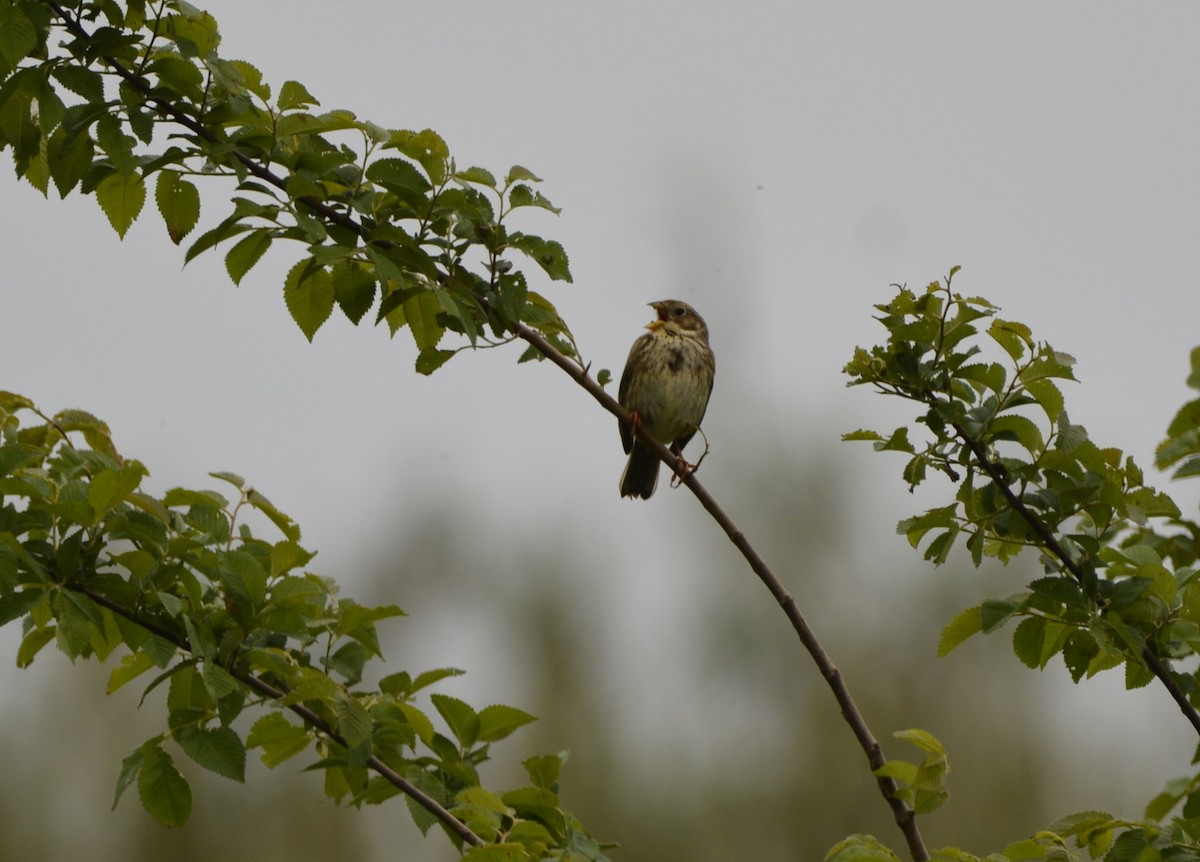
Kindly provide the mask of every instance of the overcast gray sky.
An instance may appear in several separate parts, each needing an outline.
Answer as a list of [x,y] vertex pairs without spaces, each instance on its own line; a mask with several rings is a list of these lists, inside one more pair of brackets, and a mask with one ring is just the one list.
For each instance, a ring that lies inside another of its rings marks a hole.
[[[588,359],[617,373],[655,298],[684,298],[706,316],[719,363],[705,430],[713,447],[701,477],[732,509],[758,492],[738,466],[743,446],[826,450],[842,431],[904,422],[898,407],[845,384],[840,370],[853,348],[880,338],[870,305],[888,300],[892,281],[920,287],[959,263],[958,290],[985,296],[1076,360],[1081,385],[1066,390],[1071,414],[1099,441],[1135,452],[1145,466],[1185,390],[1188,351],[1198,343],[1195,276],[1200,255],[1200,123],[1196,92],[1200,7],[1194,4],[889,2],[567,3],[551,0],[402,4],[361,0],[212,0],[226,57],[251,60],[273,85],[300,79],[327,109],[347,108],[386,127],[435,128],[462,165],[528,166],[563,214],[530,214],[520,228],[562,240],[570,254],[575,285],[540,285],[572,326]],[[235,289],[211,252],[184,268],[151,204],[122,243],[91,198],[47,201],[3,172],[5,225],[0,244],[6,263],[0,386],[23,393],[50,411],[78,405],[108,420],[122,449],[148,463],[152,489],[209,483],[207,470],[239,471],[301,522],[319,570],[353,585],[355,568],[387,546],[372,508],[388,506],[398,526],[437,504],[469,497],[472,515],[517,534],[562,526],[599,537],[596,578],[670,568],[669,547],[700,527],[693,501],[664,489],[644,506],[617,498],[623,459],[614,422],[552,366],[515,366],[519,349],[459,356],[430,380],[414,374],[412,339],[333,318],[309,346],[282,306],[282,276],[298,255],[280,245]],[[879,457],[854,472],[880,556],[907,552],[893,524],[914,510],[893,462]],[[495,660],[483,639],[453,660],[472,671]],[[208,195],[201,227],[224,217],[220,195]],[[671,596],[641,586],[638,601],[670,605]]]

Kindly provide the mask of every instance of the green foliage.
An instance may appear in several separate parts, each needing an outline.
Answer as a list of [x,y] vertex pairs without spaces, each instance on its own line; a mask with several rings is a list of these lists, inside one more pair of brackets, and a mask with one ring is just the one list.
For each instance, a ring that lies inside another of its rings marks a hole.
[[916,815],[929,813],[940,807],[949,798],[945,786],[949,768],[947,756],[943,746],[932,734],[920,729],[911,729],[894,733],[895,737],[911,744],[925,752],[925,758],[918,764],[892,758],[875,771],[877,776],[892,778],[898,785],[896,796],[910,806]]
[[[944,284],[932,283],[920,296],[902,287],[890,304],[876,306],[889,337],[886,345],[857,350],[846,371],[856,383],[917,403],[926,442],[914,445],[915,431],[906,425],[889,434],[857,430],[845,439],[872,441],[877,450],[903,451],[908,457],[903,476],[911,487],[938,473],[958,484],[953,501],[902,521],[897,529],[930,560],[941,565],[961,537],[976,566],[987,556],[1006,562],[1028,547],[1038,551],[1047,576],[1033,581],[1025,593],[987,602],[956,617],[945,630],[938,650],[944,655],[975,632],[992,632],[1011,619],[1019,620],[1012,643],[1020,661],[1039,669],[1061,653],[1074,681],[1126,663],[1128,684],[1143,684],[1157,672],[1153,658],[1186,658],[1200,645],[1200,606],[1195,602],[1196,526],[1183,521],[1173,499],[1147,485],[1133,457],[1092,442],[1083,428],[1069,421],[1058,381],[1074,379],[1071,357],[1035,340],[1027,325],[995,317],[997,309],[982,298],[965,298],[951,290],[954,269]],[[1160,450],[1160,464],[1188,458],[1197,410],[1184,407]],[[1168,678],[1185,693],[1197,690],[1191,673],[1170,669]],[[1178,528],[1187,530],[1188,541],[1179,541]],[[1155,523],[1172,529],[1158,533]]]
[[[375,323],[386,321],[391,334],[408,325],[417,349],[416,370],[429,375],[462,349],[510,342],[521,324],[542,332],[565,356],[578,356],[571,333],[551,303],[531,292],[515,260],[528,259],[551,281],[571,281],[567,255],[558,242],[509,228],[514,210],[560,212],[535,186],[542,180],[523,166],[513,166],[501,180],[484,168],[458,169],[445,142],[435,132],[388,129],[340,109],[317,113],[318,100],[301,82],[284,81],[275,99],[261,71],[246,61],[221,58],[219,29],[213,16],[179,0],[150,5],[117,0],[79,5],[4,1],[0,8],[0,147],[11,150],[17,174],[47,195],[51,178],[62,197],[75,190],[94,195],[113,228],[123,238],[144,209],[148,181],[156,172],[155,201],[171,241],[179,245],[200,222],[201,198],[194,177],[232,179],[237,189],[230,214],[191,242],[185,261],[245,233],[225,255],[230,279],[240,284],[277,240],[291,240],[301,256],[284,284],[284,302],[300,330],[311,341],[337,304],[355,325],[378,303]],[[448,334],[457,342],[451,350],[439,345]]]
[[[992,632],[1015,620],[1011,646],[1021,663],[1040,670],[1059,654],[1074,682],[1122,665],[1129,689],[1158,679],[1198,730],[1200,691],[1192,660],[1200,646],[1200,589],[1197,585],[1200,524],[1184,518],[1172,498],[1147,485],[1133,457],[1093,442],[1083,427],[1069,421],[1060,381],[1074,381],[1072,358],[1035,339],[1029,326],[997,317],[998,309],[983,298],[962,296],[951,289],[957,266],[942,283],[931,283],[920,295],[901,286],[891,302],[875,306],[888,335],[885,345],[857,349],[845,369],[851,381],[912,402],[919,411],[914,423],[886,433],[858,429],[843,439],[871,442],[876,450],[902,452],[907,458],[902,477],[911,488],[940,474],[956,485],[951,501],[901,521],[897,529],[934,564],[943,564],[960,538],[976,566],[987,556],[1006,563],[1027,548],[1037,551],[1045,574],[1014,595],[984,601],[957,614],[942,631],[937,653],[944,656],[973,635]],[[1144,821],[1121,821],[1099,811],[1066,817],[1032,839],[1014,844],[987,860],[1048,859],[1200,859],[1200,778],[1174,780],[1148,807]],[[920,813],[944,800],[945,757],[935,740],[920,732],[906,737],[928,753],[921,765],[889,760],[877,773],[897,781],[900,795]],[[1176,479],[1200,474],[1200,399],[1181,407],[1156,454],[1159,468],[1175,467]],[[888,859],[891,852],[858,835],[835,848],[835,859]],[[950,847],[933,854],[934,859],[977,860],[965,851]],[[1189,385],[1200,390],[1200,349],[1192,352]],[[1182,814],[1166,822],[1171,810],[1183,800]]]
[[[416,694],[460,671],[392,672],[374,688],[363,681],[381,657],[376,624],[403,614],[395,606],[367,607],[339,595],[336,584],[305,569],[314,554],[302,546],[299,526],[235,473],[212,473],[226,490],[173,488],[158,498],[140,488],[147,469],[119,453],[104,422],[75,409],[47,417],[23,396],[0,391],[0,624],[20,621],[23,631],[17,662],[25,667],[51,642],[72,659],[116,657],[107,686],[109,693],[149,674],[144,696],[165,690],[166,728],[127,756],[118,775],[114,804],[134,782],[146,811],[167,826],[183,825],[192,809],[190,785],[169,750],[172,746],[200,767],[241,783],[249,749],[271,768],[312,749],[328,795],[340,802],[376,804],[407,793],[413,818],[423,830],[440,823],[456,844],[493,843],[499,858],[569,858],[603,860],[602,849],[560,805],[557,793],[561,754],[527,760],[529,786],[495,794],[481,787],[477,768],[490,757],[490,747],[535,718],[511,706],[492,705],[480,710],[441,692],[430,698],[446,732],[416,704]],[[259,512],[280,537],[262,539],[246,521],[249,511]]]

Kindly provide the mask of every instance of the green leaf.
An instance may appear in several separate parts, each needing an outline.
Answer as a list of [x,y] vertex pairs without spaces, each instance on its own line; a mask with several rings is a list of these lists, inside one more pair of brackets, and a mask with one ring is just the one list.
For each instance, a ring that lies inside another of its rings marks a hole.
[[1061,391],[1055,383],[1049,379],[1044,378],[1028,381],[1025,385],[1025,389],[1038,403],[1042,407],[1050,421],[1057,422],[1064,406],[1064,399]]
[[138,748],[123,760],[121,769],[117,779],[112,809],[115,810],[120,799],[126,789],[137,777],[144,760],[143,748]]
[[416,360],[415,369],[419,374],[430,375],[455,355],[455,351],[432,348],[427,348],[420,351]]
[[268,768],[273,768],[288,759],[305,750],[312,740],[304,727],[293,725],[280,713],[270,713],[257,720],[251,729],[245,744],[251,748],[262,748],[261,760]]
[[302,107],[316,106],[320,103],[311,95],[304,85],[295,81],[289,80],[284,82],[280,89],[276,104],[278,109],[284,111]]
[[535,857],[530,856],[523,845],[506,843],[504,844],[491,844],[472,847],[462,856],[462,862],[531,862]]
[[537,720],[535,716],[513,707],[502,705],[490,705],[479,712],[478,717],[479,726],[478,741],[489,742],[505,738],[522,726]]
[[[202,680],[205,688],[214,701],[219,701],[224,697],[236,691],[240,688],[241,683],[227,671],[223,668],[211,661],[204,661],[200,668]],[[196,647],[193,643],[193,653]]]
[[382,159],[372,163],[367,169],[365,175],[368,180],[381,186],[411,203],[424,198],[431,188],[429,181],[408,161],[403,159]]
[[543,755],[530,757],[522,762],[532,783],[536,786],[557,793],[562,766],[566,759],[566,753],[558,755]]
[[170,238],[177,246],[193,230],[198,221],[200,213],[200,197],[197,187],[175,170],[164,170],[159,173],[155,195],[157,206],[166,226]]
[[497,188],[497,182],[493,174],[481,167],[470,167],[464,170],[455,172],[454,177],[461,182],[478,184],[486,186],[493,189]]
[[[25,615],[40,601],[47,597],[47,593],[43,590],[35,587],[25,589],[19,592],[0,594],[0,626]],[[0,548],[8,547],[0,544]],[[5,557],[0,559],[9,559]]]
[[0,5],[0,57],[9,67],[14,67],[37,47],[38,41],[37,31],[33,23],[18,5]]
[[133,139],[125,134],[120,120],[116,113],[106,113],[100,117],[95,126],[96,141],[108,157],[117,173],[125,177],[135,172],[136,162],[133,152]]
[[122,501],[137,488],[146,472],[142,465],[135,463],[120,470],[102,469],[93,479],[88,489],[88,502],[96,514],[96,524],[106,512]]
[[983,633],[990,633],[1004,624],[1015,612],[1017,608],[1017,603],[1009,600],[1004,601],[998,600],[986,600],[980,607],[980,616]]
[[463,748],[469,748],[478,740],[480,729],[480,718],[471,707],[461,700],[442,694],[434,693],[431,697],[431,701]]
[[139,795],[144,807],[156,820],[168,827],[183,826],[191,812],[192,802],[190,787],[182,775],[178,772],[170,755],[156,743],[142,749],[143,759],[138,775],[138,785]]
[[939,638],[937,654],[940,658],[947,655],[967,639],[983,630],[983,624],[980,606],[974,606],[959,612],[943,629]]
[[232,247],[225,257],[225,264],[228,274],[235,285],[239,285],[243,277],[261,258],[270,247],[273,240],[271,228],[259,228],[252,231]]
[[567,254],[561,244],[556,241],[543,239],[536,236],[515,232],[509,236],[508,243],[510,247],[520,250],[536,262],[554,280],[572,281]]
[[518,182],[542,182],[541,178],[537,176],[531,171],[524,167],[519,165],[513,165],[510,169],[505,180],[505,185],[510,186]]
[[315,334],[332,313],[335,301],[332,278],[326,268],[313,266],[311,261],[306,259],[299,262],[291,268],[285,280],[284,295],[286,305],[293,318],[307,338],[311,342]]
[[138,173],[134,172],[128,174],[114,173],[102,180],[96,189],[96,198],[118,235],[123,238],[141,211],[145,202],[146,192],[144,181]]
[[993,320],[989,328],[988,333],[1009,355],[1015,361],[1019,361],[1024,355],[1027,349],[1031,349],[1033,345],[1031,329],[1020,322],[1005,321],[998,318]]
[[218,774],[239,782],[244,782],[246,753],[240,737],[235,731],[228,727],[204,728],[186,727],[180,729],[175,736],[176,741],[187,755],[194,761],[205,768]]
[[341,696],[334,702],[334,710],[338,720],[337,729],[349,747],[354,748],[369,745],[373,734],[373,725],[372,720],[368,712],[358,700],[349,696]]
[[118,666],[114,668],[110,674],[107,686],[106,693],[111,694],[130,681],[145,672],[157,666],[152,657],[144,652],[139,651],[132,653],[126,654],[121,660]]
[[1019,623],[1014,631],[1013,638],[1013,646],[1015,654],[1026,666],[1035,669],[1042,667],[1045,659],[1043,654],[1046,634],[1046,620],[1040,617],[1028,617]]
[[356,262],[352,261],[343,261],[333,267],[331,274],[336,302],[348,319],[357,325],[374,303],[376,292],[376,279],[372,273]]
[[444,333],[444,329],[438,324],[436,319],[440,306],[432,290],[423,290],[416,292],[403,302],[402,306],[405,317],[417,346],[421,350],[436,348]]
[[514,209],[519,207],[532,206],[544,209],[556,214],[560,213],[561,209],[553,205],[550,200],[541,193],[524,184],[519,184],[511,188],[509,195],[510,208]]
[[824,862],[901,862],[900,857],[881,843],[872,835],[851,835],[834,846],[824,857]]

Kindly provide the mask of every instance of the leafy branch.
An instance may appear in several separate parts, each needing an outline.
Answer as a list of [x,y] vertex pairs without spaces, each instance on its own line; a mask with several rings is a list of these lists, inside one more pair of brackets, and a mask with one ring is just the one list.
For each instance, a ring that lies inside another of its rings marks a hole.
[[[1057,380],[1074,380],[1072,357],[1034,339],[1027,325],[997,317],[997,308],[981,297],[964,297],[951,289],[957,266],[942,283],[933,282],[920,294],[898,285],[893,301],[875,306],[888,335],[886,344],[857,349],[845,369],[852,385],[870,385],[880,393],[914,402],[922,411],[914,422],[924,427],[925,443],[915,443],[907,424],[888,434],[859,429],[843,438],[872,442],[877,451],[898,451],[908,456],[902,475],[911,488],[940,473],[957,485],[953,501],[902,521],[898,528],[915,548],[925,543],[924,558],[941,565],[961,535],[975,565],[990,556],[1006,563],[1026,548],[1037,549],[1046,575],[1033,580],[1023,594],[985,601],[956,615],[942,632],[938,653],[944,656],[973,634],[994,632],[1013,618],[1021,619],[1013,634],[1013,650],[1028,667],[1041,668],[1060,654],[1074,682],[1122,665],[1129,689],[1158,679],[1194,729],[1200,732],[1200,679],[1185,667],[1200,647],[1199,525],[1183,518],[1172,497],[1147,485],[1137,463],[1118,449],[1098,447],[1082,426],[1071,423]],[[1200,796],[1193,781],[1175,782],[1148,806],[1145,821],[1122,821],[1098,811],[1071,816],[1050,827],[1044,838],[1006,848],[1004,858],[1047,858],[1064,855],[1068,837],[1093,856],[1114,859],[1191,858],[1200,832]],[[1200,474],[1200,399],[1181,407],[1156,455],[1159,468],[1177,465],[1176,479]],[[851,841],[842,850],[875,859],[888,856],[869,843]],[[1200,390],[1200,349],[1193,352],[1189,385]],[[1184,798],[1183,815],[1168,824],[1160,822]],[[957,850],[952,859],[975,859]]]
[[[561,754],[525,760],[530,785],[498,794],[481,787],[477,766],[489,759],[490,746],[535,719],[525,711],[498,704],[479,710],[443,693],[429,697],[449,733],[444,735],[414,700],[418,693],[461,671],[445,668],[412,675],[402,670],[383,677],[374,689],[363,684],[369,661],[382,657],[375,623],[404,614],[397,606],[367,607],[337,595],[334,584],[304,569],[315,555],[300,545],[300,527],[234,473],[211,474],[240,491],[235,506],[216,491],[174,488],[158,499],[140,489],[146,467],[118,454],[107,426],[92,415],[72,409],[23,427],[22,413],[45,417],[27,398],[0,391],[0,625],[21,618],[24,630],[16,661],[26,667],[52,641],[71,658],[109,657],[120,648],[127,650],[108,677],[110,693],[155,670],[144,697],[166,682],[167,732],[149,739],[125,759],[117,784],[117,799],[136,781],[146,810],[165,825],[181,825],[191,812],[191,791],[165,746],[171,740],[194,762],[224,777],[242,782],[247,748],[262,748],[262,761],[272,768],[316,745],[328,796],[357,805],[378,804],[402,793],[421,832],[439,823],[458,847],[508,846],[506,859],[537,859],[554,848],[604,862],[603,849],[557,801]],[[244,522],[234,528],[237,511],[254,508],[282,533],[280,541],[264,541]],[[244,736],[235,725],[252,706],[264,711]],[[284,719],[284,711],[301,718],[301,726]]]

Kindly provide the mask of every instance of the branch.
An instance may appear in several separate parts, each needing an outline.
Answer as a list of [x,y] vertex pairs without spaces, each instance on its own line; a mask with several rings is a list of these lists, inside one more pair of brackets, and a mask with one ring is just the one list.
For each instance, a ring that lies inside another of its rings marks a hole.
[[[952,423],[955,431],[972,452],[980,466],[989,477],[1013,510],[1019,513],[1040,539],[1044,548],[1060,561],[1064,568],[1082,585],[1085,579],[1085,573],[1078,563],[1066,550],[1049,527],[1031,512],[1020,497],[1010,487],[1001,468],[989,458],[982,443],[968,434],[965,428],[958,423]],[[1189,701],[1186,695],[1172,676],[1168,665],[1146,645],[1140,652],[1141,659],[1167,690],[1189,722],[1200,734],[1200,713]]]
[[[825,651],[791,595],[750,542],[712,495],[670,450],[639,426],[638,435],[692,492],[726,534],[785,612],[804,647],[812,658],[836,699],[843,714],[874,772],[887,762],[881,748],[857,706],[839,670]],[[562,354],[540,333],[524,324],[518,324],[515,333],[570,376],[607,410],[621,420],[629,421],[628,413],[584,369]],[[929,856],[912,810],[896,796],[898,787],[892,778],[876,777],[880,790],[892,810],[896,823],[904,835],[914,862],[924,862]]]
[[[370,755],[365,762],[367,766],[435,816],[443,825],[467,844],[481,847],[485,842],[437,801],[407,780],[375,755]],[[194,656],[187,641],[176,633],[153,622],[140,618],[134,611],[81,583],[69,582],[64,587],[87,597],[92,601],[173,645],[184,652]],[[312,728],[347,750],[352,748],[338,732],[318,714],[300,702],[286,707]],[[269,699],[277,701],[285,697],[288,692],[249,672],[231,666],[224,669],[249,688]]]
[[[872,770],[878,770],[887,760],[853,699],[839,671],[821,645],[790,594],[733,521],[696,477],[658,441],[640,428],[639,435],[693,493],[728,536],[782,608],[833,693],[843,715],[867,757]],[[583,368],[566,357],[540,333],[521,322],[514,323],[515,333],[565,371],[613,415],[628,421],[628,414]],[[142,77],[111,56],[102,60],[162,114],[209,144],[228,145],[228,141],[168,100],[155,96]],[[892,778],[877,776],[878,786],[907,842],[914,862],[924,862],[930,858],[912,810],[897,797],[898,786]],[[469,844],[482,844],[478,836],[436,802],[372,756],[367,765],[437,816],[440,821]],[[317,199],[298,196],[297,200],[325,219],[357,234],[365,243],[371,240],[361,223]],[[287,181],[233,145],[232,154],[245,169],[259,179],[286,192]],[[345,744],[332,728],[317,715],[299,704],[288,707],[308,724],[340,744]],[[91,38],[84,27],[53,0],[45,0],[70,33],[81,39]],[[268,697],[277,698],[285,695],[257,677],[231,671],[239,680]],[[81,585],[70,586],[98,603],[140,624],[125,609]],[[185,649],[175,635],[167,639]],[[377,241],[377,245],[391,245],[386,241]]]

